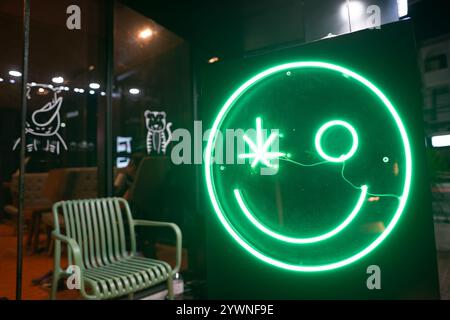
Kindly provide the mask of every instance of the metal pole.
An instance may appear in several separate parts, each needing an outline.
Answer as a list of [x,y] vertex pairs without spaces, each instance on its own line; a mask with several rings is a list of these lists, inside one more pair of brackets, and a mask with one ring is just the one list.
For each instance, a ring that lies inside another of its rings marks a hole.
[[346,0],[347,6],[348,20],[349,28],[349,32],[352,32],[351,17],[350,1],[351,0]]
[[23,54],[22,75],[21,108],[21,129],[20,158],[19,181],[19,192],[17,228],[17,258],[16,281],[16,300],[22,300],[22,278],[23,256],[23,213],[24,191],[25,157],[26,135],[25,135],[27,100],[26,94],[27,90],[28,73],[29,51],[30,19],[30,0],[24,0],[23,17],[23,25],[24,39]]
[[112,96],[114,77],[114,5],[115,1],[110,1],[107,3],[106,24],[106,51],[107,60],[106,77],[106,97],[105,128],[105,137],[104,141],[105,145],[105,153],[104,158],[105,168],[106,186],[105,190],[106,196],[113,196],[113,155],[112,142],[113,138],[112,117]]

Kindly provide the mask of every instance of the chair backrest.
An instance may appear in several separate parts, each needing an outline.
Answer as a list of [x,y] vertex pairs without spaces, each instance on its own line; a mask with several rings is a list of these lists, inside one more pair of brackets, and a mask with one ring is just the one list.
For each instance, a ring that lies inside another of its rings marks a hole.
[[68,188],[69,182],[68,171],[65,169],[53,169],[48,172],[48,177],[45,188],[45,196],[53,202],[53,203],[62,200],[68,199]]
[[61,200],[85,199],[94,198],[97,196],[97,189],[98,185],[97,180],[97,167],[83,167],[81,168],[68,168],[54,169],[50,171],[46,189],[47,197],[55,202]]
[[[113,262],[121,260],[136,252],[135,234],[133,226],[131,213],[127,201],[121,198],[97,198],[99,199],[75,200],[61,201],[54,204],[53,209],[53,213],[55,221],[55,231],[60,233],[60,216],[63,216],[64,235],[75,240],[80,247],[82,254],[85,269],[109,264]],[[72,264],[72,253],[68,249],[69,264]]]
[[[51,207],[51,203],[49,199],[44,195],[45,186],[47,178],[47,173],[25,173],[24,180],[24,208],[33,207]],[[13,174],[11,182],[11,190],[13,205],[17,207],[18,205],[19,174]]]
[[144,157],[141,161],[136,173],[135,178],[130,191],[129,200],[136,215],[135,218],[140,218],[154,220],[164,220],[165,216],[162,216],[164,203],[161,198],[162,191],[164,190],[164,182],[166,181],[168,172],[170,169],[170,160],[166,157]]
[[70,193],[71,199],[85,199],[97,197],[98,191],[98,171],[96,167],[86,167],[84,168],[73,168],[71,172],[73,175],[73,182],[72,189]]

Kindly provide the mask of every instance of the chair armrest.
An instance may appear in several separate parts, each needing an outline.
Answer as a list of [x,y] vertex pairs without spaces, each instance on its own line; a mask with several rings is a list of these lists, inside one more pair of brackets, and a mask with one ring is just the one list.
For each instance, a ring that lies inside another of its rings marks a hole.
[[182,234],[180,229],[177,225],[173,223],[156,221],[144,220],[133,220],[133,225],[134,227],[138,226],[155,227],[166,227],[170,228],[174,231],[176,238],[176,262],[175,266],[172,271],[172,274],[175,274],[179,272],[181,264],[182,248]]
[[[83,279],[83,272],[84,266],[83,262],[80,248],[77,242],[73,239],[63,235],[53,230],[52,237],[57,241],[61,241],[67,244],[70,248],[72,252],[74,259],[74,263],[78,266],[80,270],[80,275],[79,273],[81,285],[80,291],[85,298],[92,299],[97,299],[98,293],[97,289],[89,279]],[[60,245],[55,245],[55,269],[57,264],[60,270],[60,254],[61,256]],[[89,283],[93,289],[95,294],[93,295],[87,294],[84,283],[85,281]]]
[[77,242],[73,239],[66,236],[60,234],[54,231],[52,233],[52,237],[65,243],[69,246],[73,254],[75,264],[80,267],[81,270],[83,266],[83,264],[80,247]]

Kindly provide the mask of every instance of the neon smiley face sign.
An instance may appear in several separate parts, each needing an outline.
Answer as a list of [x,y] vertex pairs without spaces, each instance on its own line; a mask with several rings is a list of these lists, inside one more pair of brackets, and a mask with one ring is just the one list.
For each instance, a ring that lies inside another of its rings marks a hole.
[[[405,126],[393,104],[377,86],[356,72],[334,64],[312,61],[302,61],[278,65],[260,72],[241,85],[227,100],[220,110],[214,122],[205,152],[205,176],[208,194],[217,217],[228,234],[245,250],[257,258],[271,265],[288,270],[310,272],[336,269],[357,261],[378,247],[397,225],[407,203],[411,182],[412,163],[410,146]],[[222,166],[212,162],[218,131],[237,128],[256,128],[255,140],[245,134],[240,138],[249,151],[235,155],[245,163]],[[259,175],[260,167],[277,167],[276,175]],[[280,134],[271,132],[267,139],[261,135],[261,128],[279,129]],[[270,146],[276,139],[281,150],[270,150]]]

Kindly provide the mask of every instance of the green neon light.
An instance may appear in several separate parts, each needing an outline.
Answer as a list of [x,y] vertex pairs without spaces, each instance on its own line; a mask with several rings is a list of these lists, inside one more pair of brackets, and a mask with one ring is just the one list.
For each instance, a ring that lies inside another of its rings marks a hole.
[[245,215],[259,230],[272,237],[279,240],[290,243],[302,244],[313,243],[325,240],[332,237],[340,232],[352,222],[359,212],[363,204],[367,194],[367,186],[363,185],[361,188],[361,193],[359,198],[355,206],[351,212],[343,222],[333,229],[328,232],[321,235],[312,237],[304,238],[297,238],[289,237],[273,231],[268,228],[258,221],[255,217],[250,211],[246,205],[242,197],[241,193],[239,189],[234,189],[234,194],[239,205],[241,209]]
[[[344,67],[329,63],[314,61],[301,61],[278,65],[267,69],[255,75],[240,86],[227,100],[220,110],[213,124],[207,144],[205,152],[205,178],[207,189],[214,211],[224,228],[239,245],[257,258],[273,266],[293,271],[314,272],[330,270],[342,267],[355,262],[367,255],[382,243],[385,238],[389,235],[397,224],[404,210],[409,193],[411,184],[412,162],[410,143],[404,126],[401,119],[393,105],[380,89],[366,78]],[[302,68],[320,68],[335,71],[346,76],[354,79],[362,84],[374,93],[382,102],[394,120],[400,133],[404,147],[405,159],[405,180],[403,186],[403,191],[399,199],[399,205],[391,221],[384,230],[372,243],[362,250],[351,256],[345,259],[328,264],[312,265],[308,265],[287,263],[273,258],[267,253],[262,252],[255,248],[240,235],[229,222],[219,202],[217,195],[211,168],[213,163],[212,160],[212,153],[216,140],[218,131],[231,108],[238,99],[250,88],[256,83],[277,72]]]
[[237,157],[242,158],[254,158],[254,159],[251,165],[252,168],[256,166],[259,161],[264,164],[268,167],[273,167],[269,160],[277,158],[286,154],[279,152],[269,152],[267,151],[278,135],[277,133],[272,133],[267,140],[263,143],[262,121],[259,116],[256,120],[256,144],[246,135],[243,136],[243,138],[247,143],[253,152],[254,153],[241,154]]
[[[332,162],[343,162],[347,160],[352,157],[355,153],[358,147],[358,136],[355,129],[348,122],[340,120],[333,120],[326,123],[320,127],[316,135],[315,140],[315,146],[317,151],[321,157],[325,160]],[[326,154],[323,150],[321,143],[321,139],[326,130],[334,126],[341,126],[349,130],[352,136],[352,146],[350,150],[347,154],[342,155],[338,157],[332,157]]]

